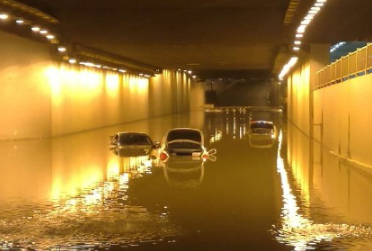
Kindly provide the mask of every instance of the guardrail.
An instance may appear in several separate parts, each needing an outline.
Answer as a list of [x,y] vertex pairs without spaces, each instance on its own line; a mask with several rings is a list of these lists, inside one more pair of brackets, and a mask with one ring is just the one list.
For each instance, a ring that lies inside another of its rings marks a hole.
[[317,72],[317,81],[315,89],[325,88],[324,87],[342,82],[347,80],[353,78],[367,74],[372,73],[372,43],[364,47],[358,49],[354,52],[350,53],[346,56],[342,57],[336,61]]

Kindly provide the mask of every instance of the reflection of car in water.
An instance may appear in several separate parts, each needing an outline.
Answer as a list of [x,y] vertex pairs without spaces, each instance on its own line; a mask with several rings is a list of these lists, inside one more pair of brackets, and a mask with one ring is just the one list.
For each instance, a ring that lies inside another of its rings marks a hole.
[[118,132],[111,136],[110,137],[110,150],[117,155],[124,156],[132,156],[130,157],[138,156],[147,155],[152,158],[156,158],[156,150],[158,147],[158,143],[154,143],[150,137],[150,136],[144,133],[136,132]]
[[252,147],[259,148],[269,148],[273,146],[275,144],[277,136],[277,131],[275,126],[273,122],[271,121],[259,120],[255,120],[257,121],[250,121],[249,124],[248,134],[250,146]]
[[170,157],[167,161],[163,163],[163,168],[164,176],[167,182],[170,186],[175,187],[189,188],[196,187],[202,183],[204,178],[204,163],[205,161],[200,158],[192,158],[184,156],[179,156],[175,157]]
[[191,128],[176,128],[169,131],[164,137],[161,144],[159,151],[158,150],[160,160],[164,160],[171,156],[180,156],[203,157],[207,157],[216,153],[216,149],[212,149],[208,152],[204,146],[204,138],[203,134],[200,130]]

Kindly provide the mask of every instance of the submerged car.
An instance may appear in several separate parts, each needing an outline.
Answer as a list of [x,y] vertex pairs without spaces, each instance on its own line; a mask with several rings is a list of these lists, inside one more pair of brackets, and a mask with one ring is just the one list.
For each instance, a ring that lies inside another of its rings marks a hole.
[[121,156],[137,156],[148,155],[152,158],[156,158],[156,154],[154,151],[159,147],[159,143],[152,140],[148,134],[139,132],[118,132],[111,136],[110,137],[110,150],[114,153]]
[[272,121],[260,120],[256,120],[254,121],[250,121],[249,124],[248,134],[250,146],[252,147],[259,148],[269,148],[273,146],[275,144],[277,136],[277,131],[275,126],[273,122]]
[[176,128],[170,130],[164,137],[161,144],[159,151],[159,156],[160,160],[165,160],[171,156],[189,156],[197,158],[201,158],[207,157],[216,153],[216,149],[212,149],[208,152],[204,146],[204,138],[203,133],[199,129],[187,128]]

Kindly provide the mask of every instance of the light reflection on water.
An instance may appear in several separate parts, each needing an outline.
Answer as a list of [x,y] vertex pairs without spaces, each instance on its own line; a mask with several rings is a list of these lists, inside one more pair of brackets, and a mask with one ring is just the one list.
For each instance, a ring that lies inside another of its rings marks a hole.
[[[368,193],[360,195],[359,191],[372,191],[370,180],[337,163],[335,168],[331,158],[324,157],[319,166],[319,149],[312,152],[300,144],[309,145],[307,139],[301,144],[298,136],[294,136],[280,120],[276,121],[281,133],[278,142],[268,149],[258,149],[250,146],[247,134],[248,112],[236,109],[228,112],[224,110],[215,113],[199,114],[193,119],[186,116],[145,121],[72,136],[33,142],[5,142],[0,144],[1,175],[0,180],[0,250],[27,248],[31,249],[76,250],[80,249],[93,250],[143,248],[162,250],[168,249],[177,250],[317,250],[369,250],[371,229],[371,204],[361,202],[368,197]],[[208,147],[217,149],[216,159],[203,162],[180,159],[170,161],[159,166],[146,156],[119,156],[108,150],[108,136],[118,131],[135,130],[149,133],[157,142],[171,127],[195,127],[203,130]],[[348,187],[348,199],[343,198],[334,187]],[[289,165],[284,154],[288,150]]]
[[[283,135],[280,131],[277,165],[277,170],[280,175],[283,193],[283,205],[281,219],[281,224],[273,230],[277,240],[281,243],[293,246],[296,251],[312,250],[316,249],[319,243],[326,242],[330,243],[336,239],[347,239],[354,241],[356,240],[352,238],[372,237],[372,230],[369,226],[342,224],[336,224],[331,222],[321,223],[317,223],[310,219],[309,216],[304,216],[301,212],[302,209],[297,201],[302,198],[297,198],[291,187],[291,182],[289,180],[288,173],[285,167],[285,161],[281,156],[281,149],[283,141]],[[346,241],[346,246],[351,244]]]
[[[151,174],[151,164],[145,156],[133,157],[117,158],[121,170],[114,171],[112,166],[108,166],[108,179],[98,183],[91,187],[80,190],[77,196],[57,201],[50,205],[26,204],[19,203],[12,205],[7,205],[8,210],[1,210],[0,230],[2,234],[0,241],[4,243],[2,248],[17,247],[17,242],[24,247],[39,249],[48,249],[62,244],[69,246],[78,243],[98,247],[109,244],[119,244],[123,247],[137,245],[138,241],[156,243],[162,241],[168,237],[177,236],[180,230],[167,219],[167,208],[159,208],[158,213],[150,212],[142,206],[133,205],[127,203],[129,183],[131,179],[141,178],[142,176]],[[33,210],[21,210],[27,208]]]

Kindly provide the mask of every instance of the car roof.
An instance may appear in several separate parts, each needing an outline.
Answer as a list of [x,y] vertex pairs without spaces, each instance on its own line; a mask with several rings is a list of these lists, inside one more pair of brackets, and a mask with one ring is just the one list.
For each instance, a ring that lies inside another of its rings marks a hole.
[[256,123],[269,124],[273,124],[273,122],[272,121],[260,120],[253,120],[255,121],[250,121],[251,124]]
[[141,132],[118,132],[117,134],[121,135],[126,134],[138,135],[142,135],[149,136],[148,134]]
[[169,131],[169,132],[174,131],[181,130],[185,130],[196,131],[201,132],[201,130],[194,128],[174,128],[170,130]]

